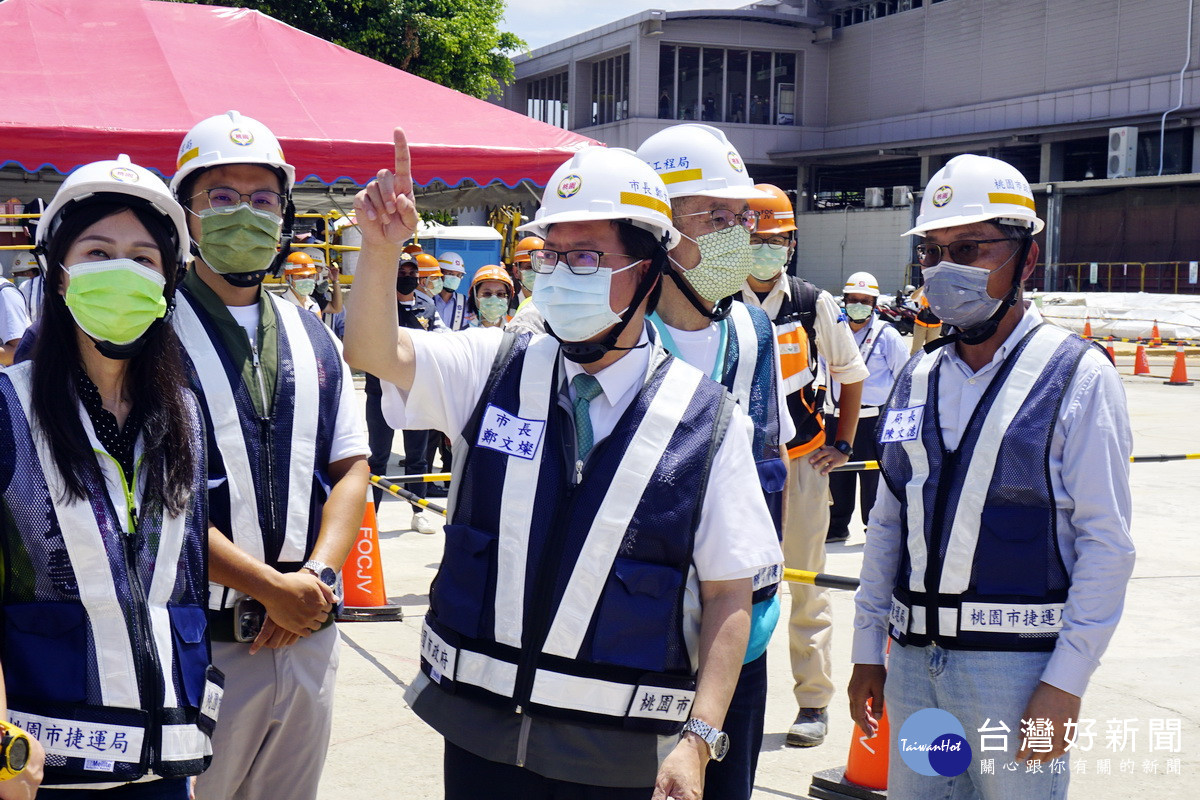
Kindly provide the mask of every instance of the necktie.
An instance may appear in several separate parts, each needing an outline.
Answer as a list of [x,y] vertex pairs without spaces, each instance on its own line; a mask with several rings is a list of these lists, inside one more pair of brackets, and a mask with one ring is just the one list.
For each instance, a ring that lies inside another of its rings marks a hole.
[[572,385],[577,396],[574,402],[574,414],[578,459],[582,461],[594,446],[593,431],[589,411],[591,401],[602,392],[601,387],[597,379],[591,375],[582,373],[572,379]]

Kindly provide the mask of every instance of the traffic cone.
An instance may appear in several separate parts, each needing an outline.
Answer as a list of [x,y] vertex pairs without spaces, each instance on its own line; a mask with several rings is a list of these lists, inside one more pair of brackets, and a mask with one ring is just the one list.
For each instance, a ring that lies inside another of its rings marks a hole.
[[1083,338],[1088,339],[1092,339],[1092,329],[1090,323],[1090,317],[1085,318],[1085,324],[1083,330]]
[[337,615],[338,621],[403,620],[401,606],[389,604],[385,588],[375,509],[369,491],[359,535],[342,568],[343,596],[344,605]]
[[1113,338],[1110,334],[1107,341],[1106,351],[1109,357],[1111,362],[1115,364],[1115,360],[1116,356],[1114,347],[1113,342]]
[[1183,345],[1178,345],[1171,375],[1169,380],[1164,382],[1166,385],[1179,386],[1190,386],[1194,383],[1188,380],[1186,365],[1186,357],[1184,351]]
[[845,774],[845,779],[857,785],[872,789],[886,789],[889,758],[890,727],[885,707],[878,719],[877,735],[873,738],[867,738],[856,725],[851,743]]
[[1151,342],[1151,346],[1156,347],[1161,346],[1162,342],[1157,321],[1155,319],[1152,329]]
[[1137,346],[1133,375],[1149,375],[1150,371],[1144,345],[1140,343]]

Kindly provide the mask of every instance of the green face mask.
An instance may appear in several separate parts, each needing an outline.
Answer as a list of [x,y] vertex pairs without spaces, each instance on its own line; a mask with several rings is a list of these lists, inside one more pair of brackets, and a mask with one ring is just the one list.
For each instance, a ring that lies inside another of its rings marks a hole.
[[500,320],[508,308],[508,301],[506,297],[490,297],[478,298],[477,303],[481,317],[488,322],[493,324]]
[[201,231],[198,247],[202,258],[216,272],[222,274],[248,273],[267,269],[277,252],[283,219],[274,214],[253,209],[245,202],[226,212],[209,209],[199,212]]
[[432,278],[428,280],[428,285],[431,295],[437,295],[442,291],[443,285],[443,278]]
[[165,316],[167,305],[164,296],[165,278],[161,274],[130,259],[118,259],[83,263],[65,268],[71,278],[65,296],[65,302],[78,326],[92,338],[118,345],[130,344],[142,336],[154,321]]
[[788,247],[775,249],[764,243],[756,249],[752,249],[752,259],[750,275],[758,280],[766,282],[776,277],[782,270],[786,264],[788,257]]
[[310,296],[314,291],[316,287],[316,283],[315,279],[309,278],[295,279],[292,284],[294,291],[301,296]]
[[532,269],[522,269],[520,274],[521,276],[521,282],[528,292],[532,293],[534,289],[537,273]]

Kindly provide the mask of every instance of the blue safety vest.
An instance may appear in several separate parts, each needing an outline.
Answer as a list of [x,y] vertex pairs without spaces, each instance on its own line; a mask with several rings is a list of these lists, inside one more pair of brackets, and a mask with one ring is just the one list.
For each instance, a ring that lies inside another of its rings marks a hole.
[[210,718],[217,691],[206,692],[206,672],[211,662],[206,630],[206,482],[203,435],[198,403],[187,393],[193,452],[197,454],[190,505],[184,516],[168,517],[160,504],[142,504],[143,475],[129,487],[117,462],[104,451],[81,404],[81,435],[88,436],[100,470],[83,476],[87,500],[69,500],[46,440],[31,433],[31,363],[21,363],[0,373],[0,401],[5,411],[0,429],[0,478],[4,486],[3,636],[0,660],[3,664],[9,719],[40,740],[47,754],[45,784],[133,781],[148,773],[172,777],[199,774],[212,759],[208,736],[201,727],[200,710],[208,700]]
[[611,434],[596,445],[584,462],[576,460],[572,419],[561,393],[558,343],[549,336],[507,335],[475,412],[455,446],[455,497],[442,565],[434,581],[422,639],[422,669],[443,688],[510,708],[610,727],[677,733],[685,722],[694,696],[699,624],[699,584],[692,566],[692,549],[710,466],[733,410],[724,388],[655,346],[644,385]]
[[[931,354],[920,352],[905,366],[878,424],[879,461],[885,482],[901,503],[900,559],[888,630],[900,644],[925,645],[935,641],[948,648],[1037,651],[1054,649],[1070,582],[1056,538],[1056,508],[1049,463],[1052,434],[1063,398],[1089,343],[1060,329],[1043,324],[1027,334],[1006,358],[972,414],[957,450],[947,451],[942,444],[937,390],[944,349]],[[919,525],[920,535],[909,535]]]

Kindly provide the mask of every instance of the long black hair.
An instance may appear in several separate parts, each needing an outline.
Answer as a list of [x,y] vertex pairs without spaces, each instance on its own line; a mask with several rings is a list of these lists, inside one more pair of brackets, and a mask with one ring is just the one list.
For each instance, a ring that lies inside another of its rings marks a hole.
[[[46,276],[39,332],[32,354],[32,407],[64,481],[67,498],[86,500],[85,477],[99,475],[96,459],[81,423],[75,365],[82,365],[76,324],[59,291],[64,275],[63,261],[71,245],[87,228],[101,220],[128,210],[134,214],[158,245],[166,281],[164,292],[170,304],[179,276],[175,235],[161,214],[144,201],[121,194],[100,194],[65,209],[46,249]],[[195,465],[201,455],[192,448],[191,416],[185,403],[186,374],[181,355],[181,346],[170,324],[160,320],[147,331],[143,348],[129,360],[125,386],[134,408],[141,411],[146,477],[144,506],[160,503],[171,515],[183,514],[191,497]]]

